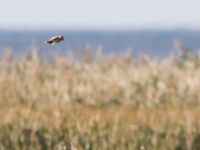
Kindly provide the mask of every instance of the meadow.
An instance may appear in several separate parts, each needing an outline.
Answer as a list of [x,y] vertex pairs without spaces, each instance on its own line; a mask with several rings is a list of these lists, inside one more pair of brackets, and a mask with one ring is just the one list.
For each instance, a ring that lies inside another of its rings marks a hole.
[[8,51],[0,56],[0,150],[98,150],[200,150],[200,58],[198,54],[194,55],[169,56],[160,60],[145,55],[137,57],[133,57],[130,53],[126,52],[120,55],[104,55],[100,50],[94,55],[90,50],[86,49],[83,54],[78,60],[70,53],[66,56],[55,56],[48,59],[42,59],[37,48],[33,48],[29,54],[18,58]]

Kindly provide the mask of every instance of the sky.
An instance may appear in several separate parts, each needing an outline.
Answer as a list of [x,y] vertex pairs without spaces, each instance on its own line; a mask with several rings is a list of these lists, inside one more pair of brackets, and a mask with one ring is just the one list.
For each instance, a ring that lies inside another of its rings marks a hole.
[[0,0],[0,27],[7,28],[56,28],[60,27],[63,28],[108,28],[118,28],[116,29],[125,28],[195,28],[200,28],[200,0]]

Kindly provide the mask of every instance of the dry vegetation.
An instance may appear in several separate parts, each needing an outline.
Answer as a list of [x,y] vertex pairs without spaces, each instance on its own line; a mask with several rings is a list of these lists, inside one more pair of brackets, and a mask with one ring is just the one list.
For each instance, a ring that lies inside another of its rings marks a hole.
[[100,53],[93,55],[87,51],[77,62],[71,54],[66,57],[53,57],[49,60],[41,59],[37,49],[33,49],[30,54],[20,58],[15,57],[8,53],[0,57],[0,150],[15,150],[55,149],[102,150],[200,150],[200,144],[200,106],[200,59],[198,56],[187,58],[181,58],[169,57],[162,60],[158,60],[145,56],[134,58],[127,54],[116,56],[105,56]]

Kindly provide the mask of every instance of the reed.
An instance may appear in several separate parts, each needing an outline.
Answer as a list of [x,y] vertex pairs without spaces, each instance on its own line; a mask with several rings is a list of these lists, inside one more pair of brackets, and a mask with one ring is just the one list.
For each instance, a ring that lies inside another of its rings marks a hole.
[[9,51],[0,57],[0,149],[10,149],[23,150],[40,149],[44,150],[49,149],[106,150],[126,150],[130,149],[147,150],[198,150],[200,139],[200,123],[199,119],[200,109],[200,59],[198,55],[189,59],[180,59],[175,56],[170,56],[161,60],[155,59],[148,56],[141,56],[136,58],[127,53],[118,56],[114,55],[106,56],[100,52],[93,54],[88,48],[78,60],[73,55],[61,56],[56,56],[49,59],[42,59],[37,48],[33,48],[31,53],[19,58],[15,56]]

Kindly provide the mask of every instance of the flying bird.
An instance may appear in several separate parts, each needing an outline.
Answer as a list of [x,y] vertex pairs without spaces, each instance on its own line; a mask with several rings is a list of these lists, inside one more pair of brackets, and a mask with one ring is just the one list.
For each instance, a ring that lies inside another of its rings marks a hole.
[[57,35],[59,36],[54,36],[47,41],[44,42],[52,45],[53,45],[62,41],[64,41],[64,36],[62,35]]

